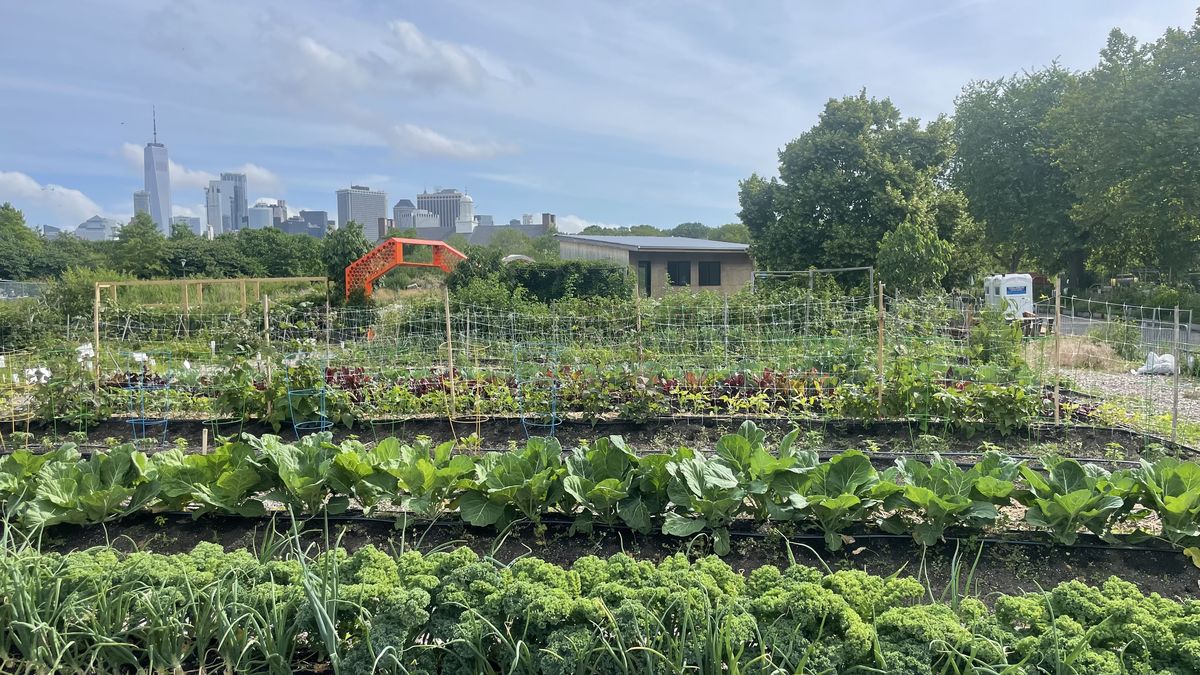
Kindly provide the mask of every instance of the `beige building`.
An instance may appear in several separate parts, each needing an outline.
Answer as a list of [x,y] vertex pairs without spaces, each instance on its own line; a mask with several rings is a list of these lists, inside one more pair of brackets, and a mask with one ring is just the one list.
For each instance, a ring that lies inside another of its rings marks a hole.
[[748,252],[748,245],[744,244],[679,237],[575,235],[559,234],[558,238],[561,259],[608,260],[629,266],[635,270],[638,291],[646,297],[660,297],[670,288],[689,288],[695,290],[709,290],[727,294],[736,292],[750,283],[753,272],[753,265]]

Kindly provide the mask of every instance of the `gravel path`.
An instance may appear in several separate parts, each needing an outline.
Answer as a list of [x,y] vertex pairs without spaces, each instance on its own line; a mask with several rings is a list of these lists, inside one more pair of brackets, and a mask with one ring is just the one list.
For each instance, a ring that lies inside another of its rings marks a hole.
[[[1129,373],[1113,373],[1082,369],[1064,368],[1061,373],[1072,380],[1079,391],[1107,398],[1138,399],[1145,405],[1147,398],[1154,414],[1169,413],[1172,407],[1173,378],[1169,376],[1137,375]],[[1200,387],[1193,378],[1180,377],[1179,416],[1181,420],[1200,422]],[[1137,412],[1145,412],[1143,408]]]

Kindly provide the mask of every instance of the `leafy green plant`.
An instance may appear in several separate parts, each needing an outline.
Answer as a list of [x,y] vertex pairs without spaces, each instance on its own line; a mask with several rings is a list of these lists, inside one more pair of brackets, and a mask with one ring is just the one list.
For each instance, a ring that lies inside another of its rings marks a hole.
[[539,536],[545,531],[541,521],[542,514],[556,506],[563,495],[562,478],[565,471],[561,461],[561,446],[556,439],[535,437],[529,439],[523,448],[508,453],[488,452],[475,466],[475,478],[470,487],[460,495],[455,504],[466,521],[477,526],[496,525],[503,528],[520,516],[534,523]]
[[434,445],[429,437],[418,437],[414,443],[401,445],[396,439],[385,439],[374,447],[374,455],[380,462],[383,470],[395,478],[400,507],[426,518],[437,518],[447,510],[458,492],[471,485],[469,478],[475,466],[473,459],[465,455],[453,455],[455,441],[448,441]]
[[649,532],[651,514],[634,488],[637,458],[627,447],[621,436],[600,437],[587,448],[577,448],[565,461],[566,472],[563,482],[563,490],[580,510],[572,529],[590,533],[595,522],[611,526],[620,520],[639,532]]
[[274,487],[274,476],[260,459],[256,450],[250,443],[240,439],[234,439],[218,445],[208,454],[187,454],[176,447],[153,456],[159,474],[161,508],[180,510],[191,508],[193,519],[213,511],[246,516],[261,515],[265,513],[264,505],[257,495]]
[[672,479],[667,489],[670,500],[677,508],[665,513],[662,533],[682,537],[690,537],[707,528],[713,530],[713,550],[719,555],[726,555],[730,549],[729,525],[742,511],[746,492],[730,469],[718,460],[691,457],[668,463],[666,468]]
[[1048,473],[1037,472],[1025,464],[1019,468],[1028,488],[1014,493],[1018,501],[1026,507],[1026,519],[1030,524],[1048,529],[1057,542],[1068,545],[1075,543],[1080,528],[1086,528],[1098,536],[1107,538],[1112,520],[1127,507],[1126,499],[1134,485],[1133,478],[1126,472],[1110,473],[1095,465],[1082,465],[1077,460],[1052,457],[1042,459]]
[[914,540],[927,547],[942,540],[947,527],[962,526],[978,529],[993,524],[999,517],[997,504],[1007,504],[1019,471],[1019,463],[992,451],[984,455],[980,462],[965,471],[953,462],[934,453],[928,463],[909,458],[898,459],[896,468],[888,475],[888,479],[897,479],[902,488],[884,501],[884,509],[895,512],[880,524],[885,530],[897,534],[911,532]]
[[19,516],[25,526],[38,528],[61,523],[79,524],[104,522],[143,508],[158,494],[157,471],[146,455],[129,444],[120,445],[106,452],[97,452],[82,460],[72,444],[67,444],[58,461],[48,461],[40,467],[33,499],[23,504]]
[[786,512],[795,519],[811,518],[816,521],[822,530],[827,548],[832,551],[840,550],[845,543],[845,531],[854,524],[866,522],[873,516],[886,498],[902,488],[887,480],[882,480],[866,455],[855,449],[839,454],[820,464],[807,474],[807,478],[800,487],[800,493],[791,498]]
[[1138,496],[1141,502],[1157,513],[1161,526],[1161,536],[1177,546],[1194,546],[1200,539],[1200,465],[1165,456],[1152,463],[1142,459],[1139,467],[1133,470],[1132,475],[1138,486]]

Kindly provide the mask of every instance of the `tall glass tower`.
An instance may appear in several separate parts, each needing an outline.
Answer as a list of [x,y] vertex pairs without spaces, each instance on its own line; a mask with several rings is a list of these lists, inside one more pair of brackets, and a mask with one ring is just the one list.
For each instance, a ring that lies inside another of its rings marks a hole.
[[145,145],[144,156],[144,185],[149,198],[149,214],[154,222],[165,235],[169,235],[171,211],[169,167],[167,148],[162,144],[157,142],[156,115],[153,119],[153,141]]

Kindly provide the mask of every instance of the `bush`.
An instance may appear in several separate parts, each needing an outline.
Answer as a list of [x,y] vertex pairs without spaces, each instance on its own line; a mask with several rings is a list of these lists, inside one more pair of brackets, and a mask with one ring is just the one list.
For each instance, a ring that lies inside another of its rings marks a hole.
[[76,317],[92,317],[94,309],[95,283],[100,282],[132,280],[132,276],[107,268],[91,268],[71,267],[57,280],[50,283],[46,293],[46,301],[64,320]]

